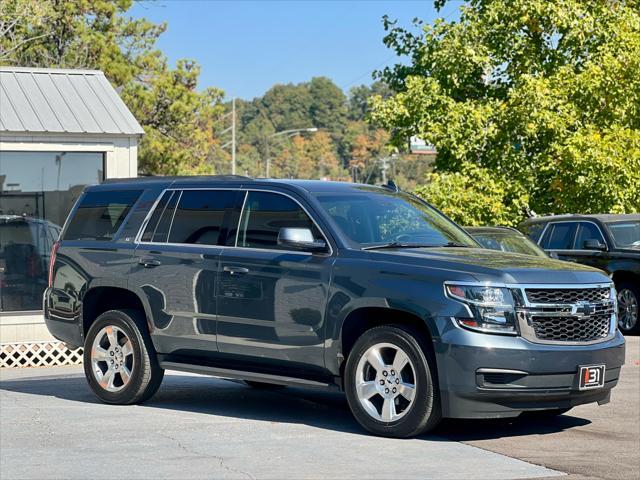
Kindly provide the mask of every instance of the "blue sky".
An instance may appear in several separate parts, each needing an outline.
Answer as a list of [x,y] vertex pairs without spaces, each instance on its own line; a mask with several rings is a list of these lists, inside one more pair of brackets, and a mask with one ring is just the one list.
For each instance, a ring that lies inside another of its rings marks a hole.
[[221,87],[229,97],[235,96],[248,99],[261,95],[274,84],[306,81],[315,76],[328,76],[346,91],[352,86],[371,82],[371,71],[398,60],[382,43],[384,32],[381,18],[385,13],[407,27],[415,16],[429,22],[438,17],[454,16],[461,3],[453,1],[440,12],[435,12],[432,0],[414,1],[327,0],[321,1],[304,0],[292,1],[159,0],[136,3],[130,12],[135,17],[145,17],[154,22],[168,22],[168,28],[159,41],[158,46],[172,62],[180,58],[193,58],[202,65],[201,86]]

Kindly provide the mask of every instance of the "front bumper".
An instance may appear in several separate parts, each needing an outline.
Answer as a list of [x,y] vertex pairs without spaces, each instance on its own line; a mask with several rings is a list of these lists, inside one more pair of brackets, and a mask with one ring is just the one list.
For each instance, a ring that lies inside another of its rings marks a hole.
[[[490,418],[515,417],[526,411],[567,408],[593,402],[605,403],[609,401],[611,390],[617,383],[625,356],[625,339],[618,331],[612,339],[600,343],[582,346],[574,345],[553,345],[533,343],[520,337],[495,335],[472,332],[452,325],[449,319],[439,320],[443,332],[438,341],[434,343],[443,412],[443,416],[453,418]],[[578,373],[580,365],[606,365],[604,386],[598,389],[582,391],[578,390]]]

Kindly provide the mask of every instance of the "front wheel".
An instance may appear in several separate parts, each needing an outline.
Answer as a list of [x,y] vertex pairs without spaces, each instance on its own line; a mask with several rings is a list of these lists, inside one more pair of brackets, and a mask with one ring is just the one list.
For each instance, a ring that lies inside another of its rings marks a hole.
[[355,418],[365,429],[375,434],[389,437],[404,438],[415,436],[434,428],[441,419],[439,390],[437,385],[435,362],[429,349],[418,333],[399,326],[380,326],[367,331],[360,337],[350,352],[345,368],[344,381],[348,403]]
[[618,322],[619,328],[624,334],[637,333],[640,329],[640,323],[638,320],[640,309],[640,287],[630,282],[622,282],[617,286],[618,296],[617,294],[618,308]]
[[111,404],[126,404],[141,403],[155,394],[163,379],[164,371],[159,365],[142,315],[134,310],[112,310],[101,314],[91,326],[86,336],[84,351],[84,365],[85,375],[92,390],[101,401]]

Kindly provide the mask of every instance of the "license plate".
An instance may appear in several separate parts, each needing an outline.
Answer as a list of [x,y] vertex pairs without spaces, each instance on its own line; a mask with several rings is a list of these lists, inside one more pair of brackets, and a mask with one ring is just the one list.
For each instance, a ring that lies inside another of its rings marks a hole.
[[584,390],[600,388],[604,386],[605,365],[597,365],[593,366],[581,366],[579,369],[579,389]]

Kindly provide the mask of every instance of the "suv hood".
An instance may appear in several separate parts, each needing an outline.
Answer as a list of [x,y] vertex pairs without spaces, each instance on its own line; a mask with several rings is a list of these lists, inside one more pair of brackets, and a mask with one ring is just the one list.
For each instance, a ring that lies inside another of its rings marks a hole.
[[610,282],[610,280],[603,271],[587,266],[548,258],[476,248],[439,247],[441,248],[405,248],[382,250],[370,250],[371,257],[387,261],[447,270],[453,270],[466,273],[474,277],[477,281],[484,282],[515,283],[544,284],[577,284]]

